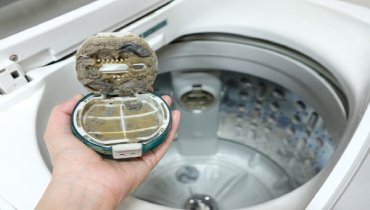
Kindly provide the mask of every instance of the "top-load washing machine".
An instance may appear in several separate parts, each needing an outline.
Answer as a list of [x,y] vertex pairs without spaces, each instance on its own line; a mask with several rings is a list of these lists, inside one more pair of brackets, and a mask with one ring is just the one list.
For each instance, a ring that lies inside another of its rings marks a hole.
[[[153,86],[158,95],[171,95],[175,108],[183,113],[178,135],[165,156],[140,187],[120,204],[119,209],[295,209],[368,209],[370,203],[366,196],[370,191],[368,176],[370,165],[367,157],[370,141],[370,105],[370,9],[334,0],[287,0],[275,1],[269,0],[225,1],[161,0],[149,1],[107,0],[102,1],[82,1],[85,5],[67,13],[53,16],[55,8],[68,8],[72,1],[51,4],[40,1],[19,1],[2,5],[1,11],[0,70],[0,167],[0,209],[33,209],[50,181],[52,168],[43,136],[51,109],[57,104],[86,91],[76,78],[74,67],[74,53],[84,40],[102,31],[130,32],[144,38],[157,53],[159,66],[157,79]],[[33,25],[27,25],[27,17],[37,18]]]

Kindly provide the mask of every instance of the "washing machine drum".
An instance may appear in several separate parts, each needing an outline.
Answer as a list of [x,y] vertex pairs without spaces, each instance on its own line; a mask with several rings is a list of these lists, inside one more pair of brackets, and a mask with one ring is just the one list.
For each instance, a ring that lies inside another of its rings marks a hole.
[[[336,147],[339,134],[330,132],[321,115],[324,104],[316,110],[310,103],[317,104],[308,94],[297,95],[303,91],[313,92],[309,89],[289,89],[288,83],[292,83],[293,78],[281,72],[288,69],[288,65],[281,66],[282,62],[298,63],[302,67],[291,65],[292,72],[303,72],[306,67],[318,71],[307,65],[307,60],[302,59],[302,55],[280,46],[276,51],[276,45],[272,44],[270,49],[263,43],[256,40],[227,35],[216,35],[195,35],[179,39],[157,52],[159,60],[159,69],[164,70],[158,76],[153,86],[157,94],[173,96],[174,108],[182,111],[182,119],[177,138],[164,158],[144,182],[132,195],[137,198],[169,207],[191,209],[230,209],[243,208],[272,200],[290,192],[308,181],[326,166]],[[225,46],[238,51],[241,46],[250,51],[241,55],[247,60],[243,65],[229,58],[233,56],[230,50],[225,54]],[[275,73],[261,75],[256,71],[263,71],[262,66],[267,66]],[[210,48],[217,59],[210,60]],[[317,83],[307,75],[306,82]],[[283,56],[289,53],[298,56],[294,58]],[[224,51],[215,55],[221,45]],[[321,76],[321,82],[330,80]],[[340,95],[339,91],[331,91]],[[234,69],[237,65],[241,69]],[[344,104],[338,101],[339,106]]]

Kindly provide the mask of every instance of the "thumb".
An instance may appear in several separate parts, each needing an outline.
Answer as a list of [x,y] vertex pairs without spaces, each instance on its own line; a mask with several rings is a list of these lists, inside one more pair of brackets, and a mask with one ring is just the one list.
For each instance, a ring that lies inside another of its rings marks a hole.
[[63,149],[63,145],[66,146],[73,144],[83,144],[79,141],[76,141],[72,133],[71,128],[71,115],[74,108],[80,99],[84,98],[82,94],[79,94],[67,101],[54,107],[51,113],[45,134],[44,139],[50,153],[52,154],[58,151],[55,150]]

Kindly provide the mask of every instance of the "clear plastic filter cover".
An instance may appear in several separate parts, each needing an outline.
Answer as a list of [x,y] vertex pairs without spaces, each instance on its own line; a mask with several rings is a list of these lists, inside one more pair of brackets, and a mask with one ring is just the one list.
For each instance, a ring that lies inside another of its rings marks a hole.
[[151,150],[160,144],[168,135],[171,123],[171,117],[169,109],[164,100],[153,93],[147,90],[153,83],[157,74],[157,58],[155,53],[143,39],[129,33],[103,33],[90,38],[85,41],[76,53],[75,62],[75,67],[78,79],[88,91],[92,92],[79,101],[72,114],[72,130],[75,136],[100,154],[110,155],[117,159],[121,158],[138,157],[144,152]]

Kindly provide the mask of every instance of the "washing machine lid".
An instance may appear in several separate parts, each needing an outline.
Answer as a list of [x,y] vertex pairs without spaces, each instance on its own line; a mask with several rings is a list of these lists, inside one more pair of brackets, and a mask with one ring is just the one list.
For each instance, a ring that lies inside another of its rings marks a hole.
[[[104,1],[95,1],[70,12],[64,14],[35,26],[24,30],[4,38],[0,40],[0,64],[11,61],[18,63],[25,73],[37,67],[43,66],[51,62],[56,61],[77,50],[77,49],[85,39],[100,32],[107,32],[116,30],[159,8],[171,0],[144,0],[140,1],[120,0],[106,0]],[[14,3],[7,5],[0,5],[0,11],[4,8],[11,6]],[[44,10],[38,10],[38,12],[51,12]],[[90,2],[93,0],[84,0],[84,2]],[[9,17],[6,21],[12,21]]]

